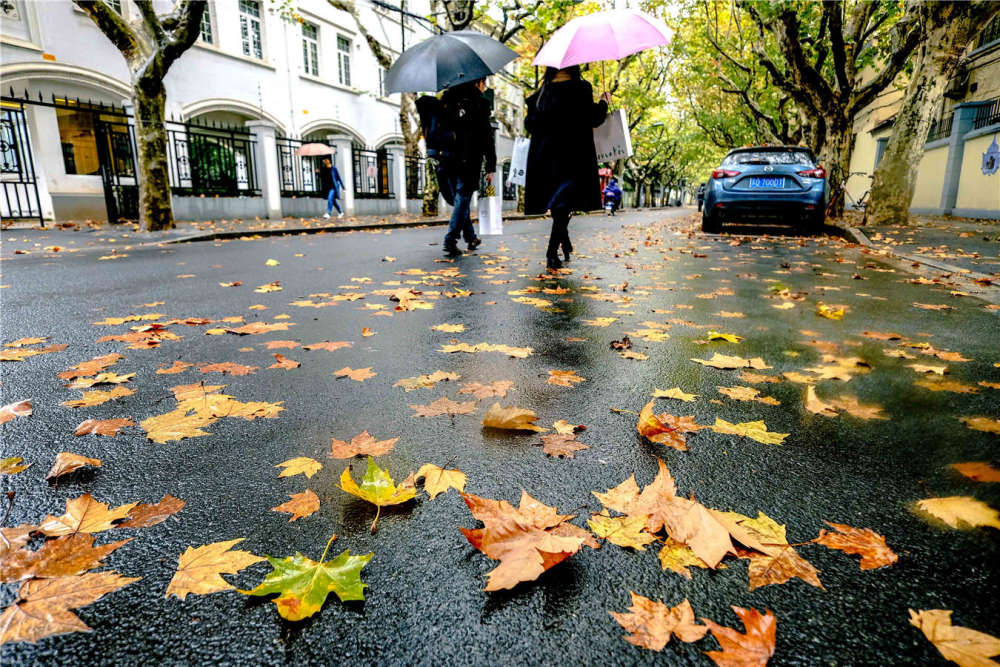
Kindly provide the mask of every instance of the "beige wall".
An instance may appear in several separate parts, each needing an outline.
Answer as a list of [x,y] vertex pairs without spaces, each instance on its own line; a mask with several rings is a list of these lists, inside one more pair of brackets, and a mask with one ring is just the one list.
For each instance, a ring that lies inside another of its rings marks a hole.
[[956,208],[971,209],[977,209],[1000,210],[1000,171],[990,175],[983,175],[982,170],[982,157],[996,136],[1000,143],[1000,132],[978,137],[966,142],[956,204]]
[[912,208],[935,208],[940,207],[944,183],[945,171],[948,154],[948,146],[942,146],[923,153],[918,169],[913,199],[911,204]]
[[858,131],[852,154],[850,169],[850,173],[862,172],[866,175],[853,175],[849,177],[846,186],[847,191],[851,198],[856,201],[863,193],[871,188],[872,181],[870,176],[873,172],[878,138],[889,138],[892,127],[885,127],[873,133],[863,130]]

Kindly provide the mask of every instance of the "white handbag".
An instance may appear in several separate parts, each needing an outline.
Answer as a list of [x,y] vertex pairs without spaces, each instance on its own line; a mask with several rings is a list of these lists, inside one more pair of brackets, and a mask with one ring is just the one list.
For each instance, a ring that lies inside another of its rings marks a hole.
[[494,186],[490,185],[487,190],[487,196],[480,196],[478,202],[478,214],[479,236],[492,235],[502,235],[503,231],[502,210],[502,198],[497,194]]
[[593,131],[596,153],[598,162],[608,162],[633,156],[633,152],[625,109],[618,109],[609,113],[604,122]]
[[514,142],[507,181],[508,185],[514,185],[525,186],[525,180],[530,142],[529,138],[517,137]]

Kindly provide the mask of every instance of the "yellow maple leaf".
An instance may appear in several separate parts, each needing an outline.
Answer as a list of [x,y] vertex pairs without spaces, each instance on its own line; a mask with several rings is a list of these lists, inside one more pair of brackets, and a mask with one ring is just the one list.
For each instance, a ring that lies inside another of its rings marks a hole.
[[93,533],[105,531],[115,527],[114,522],[126,518],[131,510],[138,503],[129,503],[109,510],[108,504],[95,500],[88,492],[78,497],[66,501],[66,510],[63,515],[56,517],[50,515],[38,526],[38,530],[48,536],[72,535],[78,533]]
[[722,333],[713,330],[707,331],[707,338],[709,341],[722,340],[732,343],[739,343],[744,338],[736,334]]
[[927,639],[933,643],[943,657],[962,666],[983,667],[996,664],[991,658],[1000,654],[1000,638],[964,627],[952,625],[951,618],[952,611],[939,609],[915,611],[909,610],[910,623],[921,630]]
[[969,496],[953,496],[926,499],[916,502],[917,508],[939,519],[953,528],[986,526],[1000,529],[1000,513],[985,503]]
[[284,468],[278,475],[279,478],[293,476],[299,474],[303,474],[309,479],[322,468],[322,464],[314,459],[307,457],[299,457],[290,459],[276,465],[276,468],[280,467]]
[[342,490],[377,506],[377,512],[370,531],[375,532],[382,506],[400,504],[411,500],[416,495],[415,478],[412,474],[402,482],[397,485],[387,471],[377,466],[370,455],[367,459],[367,468],[360,486],[352,479],[350,467],[345,468],[340,479],[340,486]]
[[542,432],[549,430],[532,423],[539,418],[532,410],[514,407],[501,407],[499,403],[495,403],[488,410],[482,422],[485,427],[507,430],[518,430]]
[[647,545],[657,540],[655,536],[646,532],[645,527],[649,518],[649,515],[634,515],[611,517],[605,509],[599,513],[592,515],[588,522],[588,526],[597,537],[606,539],[616,545],[644,551]]
[[709,428],[718,433],[744,436],[765,444],[769,444],[780,445],[791,434],[785,433],[768,432],[765,422],[761,420],[734,424],[717,417],[714,425]]
[[424,489],[432,500],[440,493],[444,493],[453,488],[463,492],[467,479],[466,475],[457,469],[444,469],[432,464],[426,463],[419,469],[414,479],[424,478]]
[[666,390],[655,389],[651,396],[655,398],[667,398],[679,400],[686,402],[693,402],[698,396],[694,394],[685,392],[678,387]]
[[294,494],[290,494],[290,500],[278,506],[271,508],[273,511],[293,514],[289,521],[290,523],[300,518],[304,518],[309,516],[318,510],[320,505],[319,498],[313,491],[307,489],[303,492]]
[[236,588],[222,578],[220,574],[235,574],[251,565],[266,560],[249,552],[238,550],[230,551],[231,547],[242,541],[244,537],[231,540],[218,542],[197,547],[188,546],[183,554],[178,557],[178,568],[168,585],[165,597],[174,595],[183,600],[191,593],[202,595]]

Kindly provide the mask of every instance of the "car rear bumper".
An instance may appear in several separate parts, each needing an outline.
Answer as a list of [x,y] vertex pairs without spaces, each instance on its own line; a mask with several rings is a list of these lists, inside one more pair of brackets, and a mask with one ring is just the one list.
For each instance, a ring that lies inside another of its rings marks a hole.
[[766,217],[807,217],[825,209],[825,188],[814,188],[807,190],[788,193],[773,193],[724,190],[720,188],[705,199],[706,210],[726,220]]

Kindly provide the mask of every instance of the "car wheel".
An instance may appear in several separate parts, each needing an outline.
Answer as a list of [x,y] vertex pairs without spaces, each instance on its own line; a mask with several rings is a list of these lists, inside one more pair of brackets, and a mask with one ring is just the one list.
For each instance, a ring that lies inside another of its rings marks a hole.
[[701,227],[703,232],[710,233],[719,233],[721,230],[721,221],[718,216],[710,215],[707,211],[703,214]]

